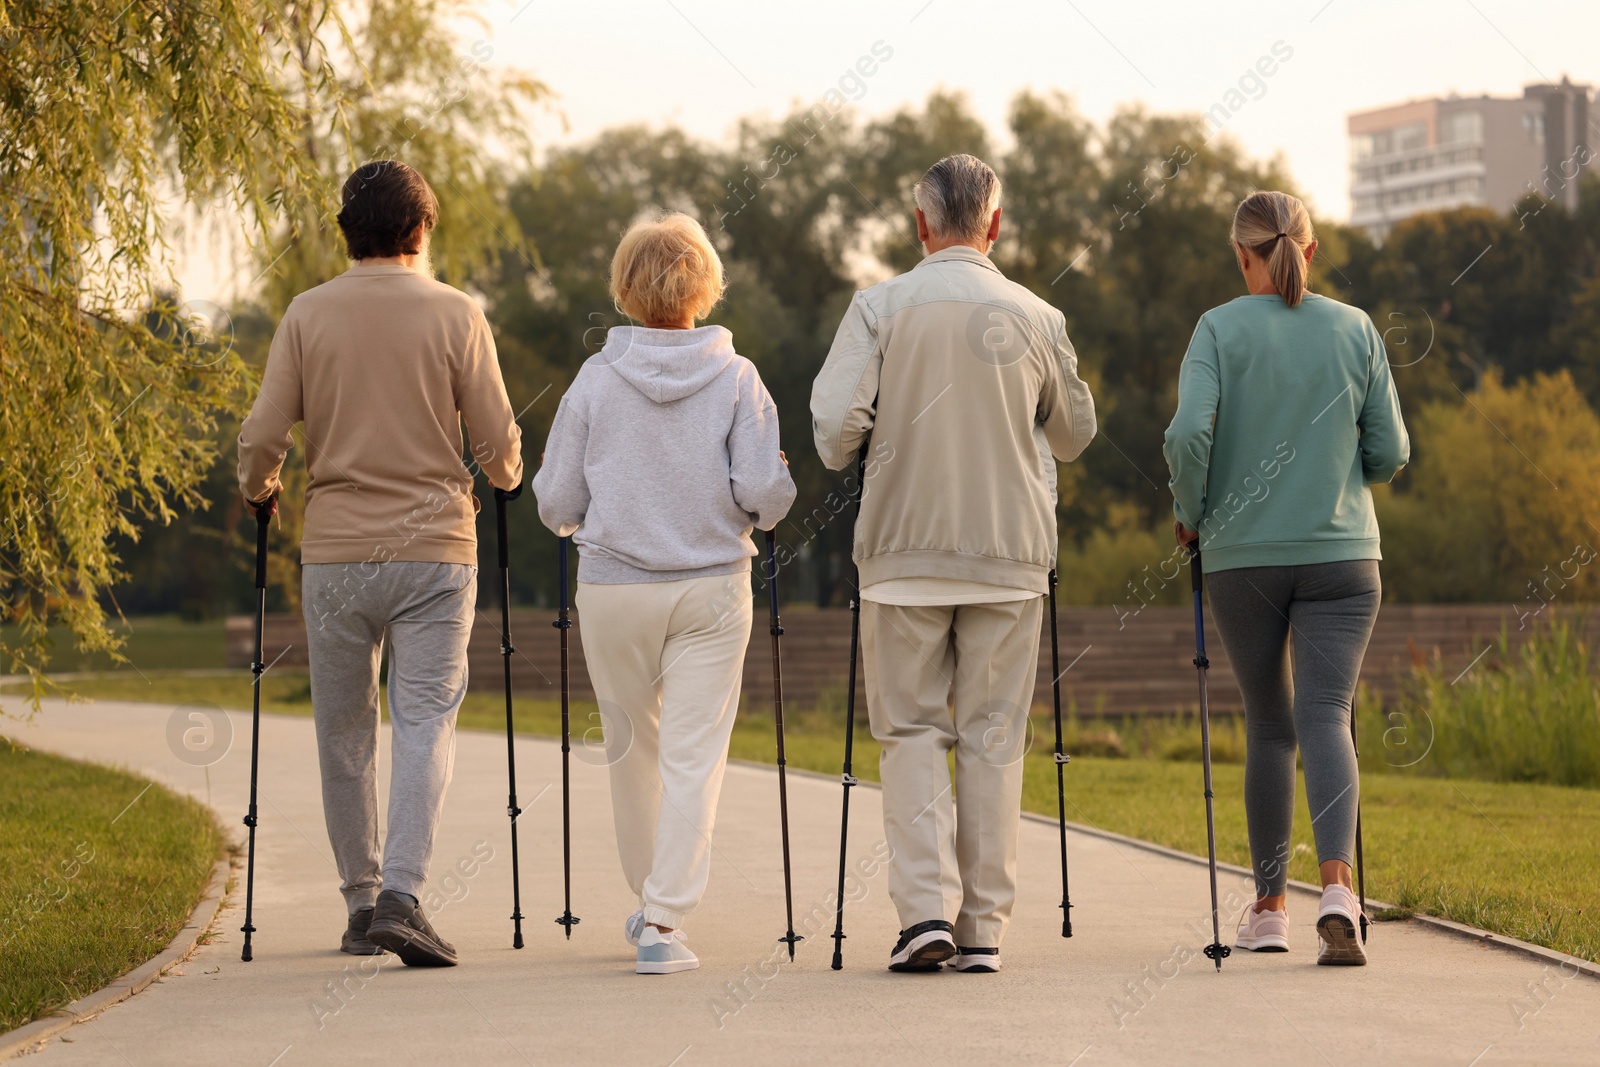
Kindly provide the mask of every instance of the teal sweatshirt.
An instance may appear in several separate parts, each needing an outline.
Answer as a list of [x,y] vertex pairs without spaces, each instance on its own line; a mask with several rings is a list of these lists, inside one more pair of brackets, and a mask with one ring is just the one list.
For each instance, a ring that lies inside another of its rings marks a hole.
[[1199,321],[1180,370],[1178,409],[1164,437],[1175,515],[1186,526],[1200,532],[1204,571],[1382,558],[1370,484],[1390,482],[1409,459],[1410,447],[1381,337],[1365,312],[1332,299],[1308,293],[1298,307],[1290,309],[1278,295],[1247,295],[1207,312]]

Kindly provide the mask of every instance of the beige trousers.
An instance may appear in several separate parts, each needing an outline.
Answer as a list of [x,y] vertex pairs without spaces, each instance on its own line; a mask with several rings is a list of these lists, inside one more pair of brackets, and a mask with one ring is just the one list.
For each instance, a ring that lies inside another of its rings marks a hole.
[[713,825],[739,698],[744,654],[751,630],[752,598],[749,572],[657,583],[579,584],[576,599],[585,659],[598,701],[611,780],[615,823],[623,872],[650,922],[677,929],[702,898],[709,876]]
[[[882,746],[881,772],[886,839],[893,851],[888,888],[903,929],[934,918],[953,922],[959,947],[999,947],[1008,923],[1015,895],[1015,870],[1028,713],[1035,684],[1043,598],[1006,603],[932,607],[893,606],[866,602],[861,607],[866,688],[872,733]],[[954,796],[948,761],[952,748],[955,753]]]

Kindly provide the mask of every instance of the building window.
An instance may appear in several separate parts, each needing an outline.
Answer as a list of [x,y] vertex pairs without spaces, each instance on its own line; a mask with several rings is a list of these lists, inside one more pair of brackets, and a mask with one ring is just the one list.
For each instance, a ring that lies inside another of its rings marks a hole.
[[1427,124],[1418,122],[1399,127],[1393,131],[1394,146],[1393,150],[1397,152],[1406,152],[1421,149],[1427,146]]
[[1475,111],[1462,111],[1442,117],[1440,128],[1440,144],[1477,144],[1483,142],[1483,122],[1482,113]]
[[1525,112],[1522,118],[1523,127],[1528,137],[1537,145],[1543,145],[1545,138],[1544,116],[1542,112]]

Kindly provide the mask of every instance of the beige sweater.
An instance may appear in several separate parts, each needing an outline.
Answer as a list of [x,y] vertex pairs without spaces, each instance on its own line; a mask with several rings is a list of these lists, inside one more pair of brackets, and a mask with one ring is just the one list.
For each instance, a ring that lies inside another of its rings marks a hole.
[[476,564],[474,473],[465,465],[461,422],[464,417],[474,460],[495,487],[513,488],[521,479],[520,435],[504,387],[489,325],[470,296],[400,265],[359,265],[295,298],[274,335],[259,395],[238,438],[240,489],[250,501],[276,491],[294,423],[304,422],[308,473],[302,563],[417,561]]
[[915,269],[855,294],[812,392],[813,433],[820,457],[830,470],[849,467],[869,432],[871,436],[854,551],[863,586],[909,578],[941,578],[1044,593],[1057,555],[1056,461],[1074,461],[1096,434],[1095,408],[1088,388],[1078,375],[1076,354],[1065,332],[1063,315],[1020,285],[1008,281],[985,255],[968,246],[955,246],[927,256]]

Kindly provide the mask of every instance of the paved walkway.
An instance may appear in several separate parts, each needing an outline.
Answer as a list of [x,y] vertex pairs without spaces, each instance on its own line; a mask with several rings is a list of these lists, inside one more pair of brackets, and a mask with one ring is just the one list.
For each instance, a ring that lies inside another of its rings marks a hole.
[[[1209,939],[1205,867],[1087,835],[1072,834],[1075,938],[1060,938],[1055,827],[1030,821],[1022,826],[1021,892],[1000,975],[890,975],[883,967],[897,927],[881,869],[865,878],[847,914],[846,970],[830,971],[831,889],[837,854],[839,786],[821,778],[791,777],[797,919],[817,913],[793,965],[775,952],[783,924],[775,775],[761,768],[731,767],[722,799],[710,892],[689,928],[702,969],[674,976],[637,977],[619,927],[632,906],[616,860],[605,769],[574,762],[574,909],[583,921],[568,944],[551,920],[560,910],[559,750],[551,741],[518,740],[526,949],[512,951],[503,738],[463,732],[435,861],[435,887],[450,898],[434,917],[464,957],[458,969],[417,970],[344,956],[336,950],[344,914],[323,825],[310,719],[268,716],[263,719],[255,962],[239,962],[240,892],[221,920],[221,935],[168,979],[50,1043],[37,1062],[47,1065],[213,1063],[269,1067],[329,1063],[446,1064],[621,1063],[657,1065],[822,1063],[1383,1063],[1480,1065],[1594,1063],[1600,1055],[1600,981],[1408,922],[1375,928],[1371,967],[1339,971],[1314,967],[1313,898],[1295,894],[1292,954],[1231,957],[1219,977],[1197,950]],[[7,734],[37,748],[129,767],[209,801],[230,826],[243,814],[248,774],[248,715],[232,714],[232,750],[208,769],[187,766],[168,747],[169,706],[49,703],[34,725],[4,724]],[[851,855],[865,861],[882,839],[878,792],[863,787],[854,794]],[[1242,878],[1225,876],[1222,892],[1246,893]]]

